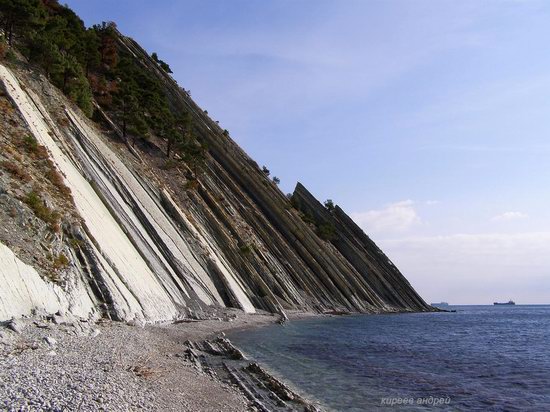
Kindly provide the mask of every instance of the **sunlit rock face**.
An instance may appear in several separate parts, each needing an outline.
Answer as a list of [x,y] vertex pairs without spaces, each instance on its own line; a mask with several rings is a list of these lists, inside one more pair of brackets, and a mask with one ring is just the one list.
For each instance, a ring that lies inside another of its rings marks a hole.
[[[291,202],[261,170],[185,92],[131,39],[119,36],[120,45],[127,49],[160,80],[174,108],[192,114],[199,139],[208,145],[207,160],[200,175],[191,177],[185,163],[169,169],[164,168],[162,141],[153,139],[134,148],[117,138],[115,121],[98,109],[102,117],[101,127],[84,116],[44,78],[31,73],[0,66],[0,79],[24,126],[47,151],[50,158],[72,194],[72,212],[80,216],[80,223],[62,230],[71,234],[71,242],[60,234],[56,241],[68,251],[69,263],[64,270],[63,281],[54,285],[44,266],[22,263],[6,245],[1,245],[0,257],[5,264],[0,265],[0,280],[11,287],[0,290],[0,320],[29,313],[34,309],[50,312],[61,310],[84,316],[104,316],[112,319],[151,322],[170,320],[215,306],[235,307],[251,313],[259,309],[282,314],[289,309],[316,311],[356,311],[365,312],[425,310],[430,309],[391,262],[339,207],[328,212],[303,186],[298,185]],[[331,237],[320,234],[320,226],[329,224]],[[19,304],[14,306],[10,299],[17,294]]]
[[35,313],[46,313],[67,312],[71,311],[76,315],[88,316],[94,313],[94,304],[85,285],[78,280],[73,284],[70,293],[56,285],[41,278],[35,269],[19,260],[9,248],[0,243],[0,289],[0,320],[7,320],[13,317],[29,316]]

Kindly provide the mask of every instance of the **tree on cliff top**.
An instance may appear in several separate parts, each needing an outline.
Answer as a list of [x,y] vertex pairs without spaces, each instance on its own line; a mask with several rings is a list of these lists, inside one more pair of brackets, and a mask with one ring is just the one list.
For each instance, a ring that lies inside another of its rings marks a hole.
[[98,34],[100,46],[99,44],[100,61],[104,68],[109,71],[114,70],[116,67],[119,59],[117,42],[116,37],[116,24],[104,22],[100,25],[95,25],[91,28]]
[[333,199],[327,199],[324,203],[325,208],[330,212],[332,212],[335,208],[335,206],[332,200]]
[[[193,133],[192,117],[187,113],[180,117],[181,108],[172,107],[161,80],[122,45],[114,23],[106,21],[87,30],[81,19],[67,6],[59,4],[58,0],[0,0],[0,27],[4,32],[9,43],[15,42],[19,51],[28,58],[30,62],[41,67],[49,79],[77,104],[90,117],[93,110],[92,99],[94,95],[100,105],[119,123],[124,138],[131,136],[133,144],[139,138],[146,138],[150,132],[166,141],[168,158],[175,151],[185,160],[194,165],[200,164],[205,156],[205,147],[199,143]],[[169,65],[153,53],[151,57],[165,72],[172,73]]]
[[8,43],[11,47],[13,44],[14,36],[16,33],[21,36],[28,34],[36,25],[39,25],[44,14],[44,9],[40,0],[0,0],[0,22]]
[[162,60],[159,59],[157,53],[155,52],[153,52],[151,56],[154,61],[166,72],[170,74],[173,73],[170,67],[167,63]]
[[86,76],[89,77],[91,71],[96,71],[101,63],[101,55],[99,51],[100,45],[100,40],[95,30],[91,29],[87,29],[85,36],[85,46],[83,51],[84,69]]

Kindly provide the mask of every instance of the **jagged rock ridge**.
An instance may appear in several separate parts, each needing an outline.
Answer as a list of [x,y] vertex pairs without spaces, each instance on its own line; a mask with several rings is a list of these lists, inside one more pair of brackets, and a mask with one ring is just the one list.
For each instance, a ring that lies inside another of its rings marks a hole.
[[[7,297],[22,292],[25,280],[18,279],[0,290],[1,318],[28,314],[32,309],[72,311],[80,315],[104,316],[121,320],[159,321],[181,317],[193,310],[207,310],[209,305],[237,307],[249,312],[260,309],[283,314],[286,309],[325,311],[422,311],[430,309],[392,263],[339,207],[330,213],[299,183],[292,203],[246,154],[190,97],[136,42],[119,34],[118,42],[163,83],[164,90],[175,109],[191,113],[200,140],[209,146],[204,171],[191,188],[185,164],[166,171],[159,167],[160,148],[154,140],[133,149],[116,137],[119,131],[114,120],[97,108],[103,119],[101,125],[90,122],[44,78],[17,67],[0,66],[0,77],[6,91],[29,131],[48,152],[72,194],[75,211],[83,221],[66,228],[55,240],[71,260],[53,294],[43,267],[34,267],[44,278],[48,296],[66,295],[44,303],[22,294],[23,304],[13,309],[6,305]],[[335,237],[327,241],[319,236],[315,224],[304,221],[304,213],[313,217],[314,223],[330,223],[335,229]],[[0,270],[4,279],[15,279],[20,275],[4,266]],[[1,246],[0,257],[11,259],[9,247]]]

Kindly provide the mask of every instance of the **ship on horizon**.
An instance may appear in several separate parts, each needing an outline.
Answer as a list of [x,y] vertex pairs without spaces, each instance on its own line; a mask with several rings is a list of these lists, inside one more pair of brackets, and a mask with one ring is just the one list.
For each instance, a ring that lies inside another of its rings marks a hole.
[[507,301],[509,302],[495,302],[492,304],[497,305],[515,305],[515,302],[512,300]]

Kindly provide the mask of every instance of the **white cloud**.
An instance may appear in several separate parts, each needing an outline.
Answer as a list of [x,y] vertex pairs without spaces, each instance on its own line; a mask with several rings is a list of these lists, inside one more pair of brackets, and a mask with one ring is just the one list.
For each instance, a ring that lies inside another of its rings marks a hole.
[[514,299],[519,303],[550,303],[550,232],[535,232],[533,233],[501,234],[458,234],[443,236],[414,237],[379,241],[379,245],[399,268],[420,294],[428,301],[439,301],[443,300],[456,303],[491,303],[496,300]]
[[524,213],[520,212],[508,211],[510,212],[505,212],[501,214],[495,216],[490,220],[497,221],[508,221],[513,220],[524,219],[528,217],[528,215]]
[[389,204],[385,208],[377,210],[371,210],[364,212],[357,212],[352,214],[353,220],[367,232],[387,233],[388,232],[402,232],[410,228],[421,221],[414,207],[414,202],[411,200],[404,200]]

